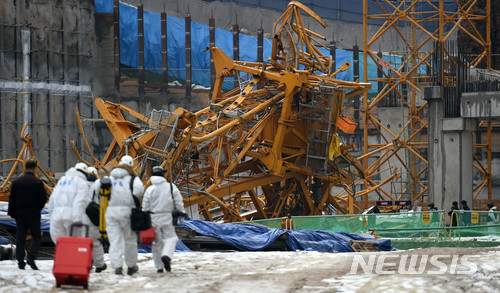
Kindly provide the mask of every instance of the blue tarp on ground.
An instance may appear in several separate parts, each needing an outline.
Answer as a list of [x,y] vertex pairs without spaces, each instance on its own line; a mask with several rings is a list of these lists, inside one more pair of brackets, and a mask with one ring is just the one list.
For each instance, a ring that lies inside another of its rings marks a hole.
[[181,226],[195,231],[200,235],[214,237],[238,249],[245,251],[255,251],[263,249],[273,243],[280,236],[286,232],[285,230],[277,229],[270,229],[264,226],[245,224],[240,225],[219,223],[197,220],[185,220],[179,225]]
[[324,252],[331,252],[335,251],[340,252],[351,252],[353,251],[349,245],[349,240],[354,240],[371,241],[376,240],[378,243],[378,249],[381,251],[390,251],[394,250],[389,239],[379,240],[368,234],[355,234],[343,232],[334,232],[318,230],[292,230],[287,232],[289,236],[285,243],[293,250],[317,251]]
[[[41,231],[45,233],[49,233],[50,229],[50,221],[48,220],[41,220]],[[7,226],[16,227],[16,223],[15,220],[1,220],[0,223]]]
[[[389,239],[379,240],[368,234],[354,234],[343,232],[335,232],[316,230],[297,230],[271,229],[265,226],[249,224],[228,224],[211,222],[191,219],[183,221],[180,226],[193,230],[200,235],[213,237],[242,251],[256,251],[261,250],[269,246],[281,236],[286,233],[288,234],[286,241],[287,246],[294,251],[298,250],[307,251],[331,252],[335,251],[340,252],[353,252],[349,245],[349,240],[376,240],[380,251],[389,251],[394,250]],[[191,251],[182,241],[178,241],[176,248],[177,251]],[[42,220],[42,231],[49,234],[50,220]],[[17,223],[13,220],[1,220],[0,224],[15,227]],[[150,251],[150,246],[142,246],[146,251]]]
[[[7,214],[7,206],[4,208],[6,209],[0,208],[0,213],[2,216],[3,220],[0,220],[0,224],[3,225],[7,226],[16,227],[16,221],[9,216]],[[50,222],[51,221],[42,219],[41,222],[41,231],[45,233],[48,233],[50,229]],[[41,214],[42,215],[47,215],[48,213],[48,209],[42,209]]]
[[282,234],[287,233],[288,237],[285,242],[291,250],[297,250],[327,252],[353,252],[349,245],[349,240],[376,240],[380,250],[385,251],[395,250],[390,243],[390,240],[377,240],[373,236],[365,234],[354,234],[342,232],[334,232],[314,230],[293,230],[271,229],[264,226],[248,224],[228,224],[218,223],[196,220],[186,220],[179,225],[183,227],[194,230],[200,235],[214,237],[240,250],[247,251],[254,251],[264,249],[278,239]]

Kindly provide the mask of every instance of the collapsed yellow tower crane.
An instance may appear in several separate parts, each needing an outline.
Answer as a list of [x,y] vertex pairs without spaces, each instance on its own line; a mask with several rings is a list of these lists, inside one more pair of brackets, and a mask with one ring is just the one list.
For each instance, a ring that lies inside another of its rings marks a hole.
[[[363,175],[361,164],[346,151],[354,146],[341,145],[337,134],[339,127],[350,128],[356,124],[341,115],[344,100],[355,95],[363,94],[372,86],[367,83],[351,82],[335,79],[337,72],[332,69],[330,57],[320,51],[322,36],[304,27],[301,14],[306,13],[325,27],[325,22],[313,12],[298,2],[292,1],[275,25],[272,55],[268,63],[233,61],[219,48],[211,46],[217,77],[209,106],[195,113],[179,108],[172,112],[155,110],[150,117],[146,117],[125,106],[97,99],[95,103],[113,136],[113,140],[104,159],[98,165],[103,167],[114,165],[122,155],[129,154],[138,160],[137,170],[144,180],[153,164],[163,165],[167,170],[167,178],[178,185],[185,198],[185,206],[197,205],[205,219],[214,220],[215,211],[222,211],[224,221],[240,221],[248,219],[261,219],[292,215],[310,215],[321,214],[325,206],[329,205],[343,212],[348,212],[339,201],[350,202],[347,206],[352,213],[352,196],[334,197],[330,193],[333,186],[348,186]],[[222,84],[228,76],[239,80],[239,86],[223,94]],[[123,110],[149,125],[145,128],[124,119]],[[341,70],[349,69],[349,64],[343,64]]]

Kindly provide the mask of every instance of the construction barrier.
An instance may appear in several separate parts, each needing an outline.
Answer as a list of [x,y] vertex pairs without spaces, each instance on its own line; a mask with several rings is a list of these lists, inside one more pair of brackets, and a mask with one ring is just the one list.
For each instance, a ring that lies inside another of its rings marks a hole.
[[[397,213],[385,213],[360,215],[300,216],[291,217],[292,226],[294,230],[317,230],[337,232],[360,233],[369,233],[379,238],[390,238],[394,247],[401,249],[406,249],[428,247],[488,247],[500,245],[500,212],[476,211],[468,211],[458,210],[452,213],[452,217],[457,216],[456,226],[450,226],[451,218],[446,211],[441,211]],[[282,228],[282,219],[255,220],[250,222],[274,228]]]

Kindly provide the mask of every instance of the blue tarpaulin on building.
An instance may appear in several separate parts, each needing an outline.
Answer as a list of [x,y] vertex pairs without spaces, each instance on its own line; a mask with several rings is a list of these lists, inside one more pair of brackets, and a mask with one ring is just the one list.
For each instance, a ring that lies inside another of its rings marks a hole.
[[[138,37],[137,8],[120,2],[120,62],[124,65],[134,68],[138,68]],[[210,87],[210,51],[204,51],[209,45],[209,26],[197,23],[191,22],[192,46],[192,82],[206,87]],[[167,15],[168,71],[168,75],[180,80],[186,80],[185,71],[185,20]],[[162,65],[161,46],[161,18],[159,13],[144,11],[144,26],[145,66],[146,70],[160,74]],[[239,45],[240,60],[253,62],[257,62],[257,38],[249,35],[239,34]],[[225,52],[229,57],[233,59],[233,37],[232,32],[215,28],[215,45]],[[336,49],[336,61],[337,67],[346,61],[353,63],[353,54],[349,51]],[[263,59],[267,60],[271,56],[272,40],[264,38]],[[112,12],[112,5],[105,5],[106,1],[96,0],[96,11],[105,12]],[[351,67],[350,69],[337,75],[337,79],[353,81],[353,71]],[[369,78],[376,78],[377,72],[376,66],[370,59],[369,66]],[[233,78],[225,78],[224,90],[232,89],[233,84]],[[329,55],[328,49],[320,48],[323,54]],[[360,72],[363,73],[363,63],[360,61]],[[376,91],[378,85],[374,84],[371,91]],[[385,60],[390,61],[389,56],[384,56]],[[359,60],[363,60],[362,53]]]
[[342,232],[335,232],[315,230],[289,230],[268,228],[264,226],[248,224],[232,224],[218,223],[196,220],[186,220],[180,224],[181,226],[195,231],[200,235],[214,237],[240,250],[247,251],[257,251],[265,248],[274,242],[283,234],[288,233],[286,241],[287,246],[292,250],[314,251],[327,252],[353,252],[349,245],[349,240],[364,240],[377,241],[379,250],[386,251],[395,250],[390,243],[390,240],[377,240],[373,236],[366,234],[354,234]]
[[[300,2],[316,13],[320,17],[328,20],[363,24],[363,0],[301,0]],[[421,1],[414,4],[409,2],[402,6],[397,3],[390,4],[384,1],[368,0],[368,13],[371,15],[394,11],[394,7],[398,7],[402,10],[408,9],[411,5],[416,13],[421,13],[427,11],[435,11],[439,5],[439,1],[434,0],[428,1]],[[278,12],[284,12],[290,0],[204,0],[204,2],[218,2],[231,3],[240,6],[256,8],[257,7]],[[109,13],[113,13],[113,0],[95,0],[95,6],[96,12]],[[457,11],[459,6],[453,1],[451,2],[444,2],[444,11]],[[382,19],[370,19],[368,24],[374,24],[381,25],[385,21]],[[424,27],[427,24],[423,23]],[[422,18],[426,17],[422,15]]]
[[[185,26],[185,19],[167,16],[168,76],[182,81],[186,79]],[[137,8],[120,2],[120,63],[131,68],[138,68],[138,37]],[[209,45],[209,29],[207,25],[191,22],[192,58],[192,82],[210,88],[210,52],[205,50]],[[161,48],[161,18],[159,13],[144,11],[144,22],[145,70],[161,74],[162,63]],[[257,38],[249,35],[239,34],[239,47],[240,61],[257,62]],[[229,57],[233,59],[233,32],[215,28],[215,45],[223,50]],[[349,51],[336,49],[336,60],[337,68],[347,60],[353,65],[353,52]],[[96,12],[113,12],[112,0],[95,0]],[[377,79],[377,65],[368,57],[368,79]],[[272,40],[264,38],[263,56],[265,62],[271,56]],[[354,82],[353,69],[352,67],[346,71],[339,73],[336,78]],[[392,64],[400,64],[401,57],[383,55],[383,59]],[[233,78],[225,78],[223,89],[228,90],[233,88]],[[360,80],[363,81],[363,52],[359,54]],[[374,83],[370,92],[378,92],[378,84]],[[324,55],[330,55],[329,51],[324,48],[319,48]]]

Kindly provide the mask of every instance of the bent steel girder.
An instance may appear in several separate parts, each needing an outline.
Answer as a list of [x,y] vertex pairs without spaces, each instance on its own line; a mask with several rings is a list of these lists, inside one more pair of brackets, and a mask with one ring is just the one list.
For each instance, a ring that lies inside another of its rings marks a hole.
[[37,163],[37,177],[40,171],[45,177],[47,181],[44,180],[43,183],[45,188],[50,194],[53,188],[56,184],[53,172],[48,172],[41,166],[39,161],[36,157],[33,147],[33,142],[32,138],[30,134],[24,134],[29,124],[25,124],[21,131],[21,141],[24,143],[17,157],[0,160],[0,164],[14,162],[14,163],[6,178],[2,178],[3,182],[0,186],[0,200],[4,201],[8,201],[10,189],[12,183],[11,180],[19,165],[20,164],[23,168],[24,173],[24,165],[26,160],[29,159],[35,160]]
[[[334,138],[338,130],[337,121],[345,99],[353,95],[362,94],[372,86],[367,83],[351,82],[335,79],[334,74],[349,67],[347,63],[338,70],[332,69],[330,59],[322,55],[317,47],[319,35],[304,28],[299,11],[305,12],[321,23],[321,19],[300,3],[291,2],[276,28],[277,36],[273,45],[273,55],[268,63],[233,61],[218,47],[210,47],[217,76],[209,106],[193,113],[181,108],[174,110],[179,122],[173,128],[163,121],[153,129],[140,128],[138,124],[126,121],[122,112],[129,113],[140,121],[151,124],[148,118],[124,106],[96,99],[96,104],[114,138],[103,164],[115,161],[110,155],[117,151],[119,155],[126,152],[136,158],[148,156],[167,169],[166,178],[176,183],[184,197],[185,206],[198,205],[199,212],[208,220],[236,221],[292,215],[314,215],[322,212],[330,197],[329,192],[332,187],[352,184],[356,178],[365,176],[360,164],[348,151],[353,146],[342,146]],[[222,91],[223,81],[234,76],[240,83],[239,87],[226,92]],[[156,138],[172,134],[172,146],[161,145]],[[278,48],[278,44],[285,42],[291,46],[289,52]],[[313,184],[320,186],[313,200]],[[140,173],[144,181],[148,178],[146,173]],[[145,166],[137,166],[136,170],[143,170]],[[139,164],[150,164],[142,159]]]

